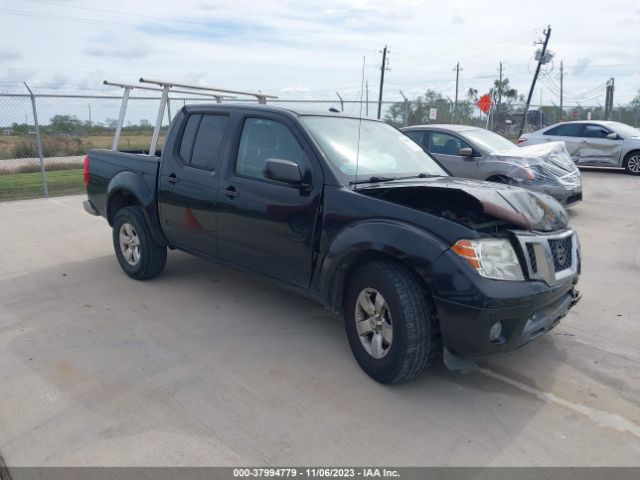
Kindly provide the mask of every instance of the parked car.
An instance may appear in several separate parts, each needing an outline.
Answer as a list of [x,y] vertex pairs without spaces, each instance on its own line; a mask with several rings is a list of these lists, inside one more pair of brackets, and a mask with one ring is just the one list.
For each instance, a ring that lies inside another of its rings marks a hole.
[[609,121],[571,121],[555,124],[532,133],[523,134],[518,141],[518,145],[526,145],[539,144],[550,141],[564,141],[568,151],[577,165],[596,166],[623,167],[629,174],[640,175],[640,129],[619,122]]
[[577,234],[568,224],[568,213],[553,198],[512,186],[452,178],[411,139],[384,122],[327,114],[304,114],[271,106],[219,104],[184,107],[174,116],[160,157],[104,150],[91,150],[85,160],[86,212],[105,217],[111,226],[115,255],[126,275],[142,281],[160,274],[167,260],[167,249],[178,249],[256,273],[318,301],[344,317],[349,343],[358,363],[372,378],[384,383],[406,381],[416,377],[443,351],[446,359],[471,358],[514,349],[552,329],[580,298],[576,288],[580,271],[580,252]]
[[487,130],[471,126],[441,124],[432,124],[407,127],[401,130],[405,133],[439,161],[454,176],[518,185],[522,187],[551,195],[567,207],[582,201],[582,186],[580,173],[572,161],[564,146],[559,143],[524,149],[520,148],[502,136]]

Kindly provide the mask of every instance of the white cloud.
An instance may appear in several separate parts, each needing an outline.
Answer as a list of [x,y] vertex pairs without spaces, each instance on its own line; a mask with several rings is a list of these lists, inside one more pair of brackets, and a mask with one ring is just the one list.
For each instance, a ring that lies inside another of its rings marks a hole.
[[[616,101],[628,101],[636,92],[640,53],[635,24],[624,23],[624,0],[615,0],[595,16],[583,9],[576,12],[577,3],[543,0],[514,4],[505,0],[458,0],[456,4],[438,1],[330,0],[301,2],[286,0],[280,2],[203,0],[165,1],[90,0],[67,2],[68,7],[45,3],[21,2],[11,10],[30,13],[30,17],[1,12],[4,36],[20,47],[21,59],[5,49],[0,52],[0,77],[31,76],[30,80],[46,83],[67,80],[70,86],[81,84],[99,91],[101,79],[135,81],[141,75],[183,80],[239,89],[260,89],[293,96],[298,88],[301,95],[334,97],[336,89],[357,97],[359,91],[362,60],[366,55],[366,73],[372,98],[376,96],[381,48],[388,44],[390,69],[386,76],[385,98],[400,98],[398,90],[414,93],[432,87],[453,98],[455,85],[453,67],[459,60],[463,69],[460,76],[461,92],[472,86],[482,92],[488,89],[496,77],[499,62],[504,62],[505,74],[519,91],[526,92],[532,77],[534,29],[540,34],[553,12],[550,48],[556,53],[555,69],[562,58],[570,73],[565,82],[566,91],[580,92],[589,90],[612,76],[616,77]],[[17,59],[24,70],[8,70]],[[550,91],[544,92],[545,98],[554,99]],[[607,35],[595,35],[604,28]]]

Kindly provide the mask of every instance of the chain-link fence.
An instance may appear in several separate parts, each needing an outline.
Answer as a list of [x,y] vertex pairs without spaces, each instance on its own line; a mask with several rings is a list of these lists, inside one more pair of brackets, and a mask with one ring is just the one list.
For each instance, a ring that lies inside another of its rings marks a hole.
[[[118,89],[103,95],[76,93],[52,93],[36,92],[32,95],[26,91],[0,92],[0,201],[79,193],[83,192],[83,156],[92,148],[111,148],[122,98]],[[489,115],[480,111],[474,102],[452,102],[445,100],[430,102],[420,98],[416,100],[384,101],[381,106],[381,118],[397,126],[431,123],[453,123],[473,125],[491,129],[513,140],[517,135],[523,116],[524,105],[500,105]],[[139,93],[134,90],[129,100],[118,146],[118,150],[140,152],[148,151],[160,100],[159,95]],[[270,100],[269,104],[302,110],[342,112],[346,115],[376,118],[378,113],[378,101],[361,101],[359,92],[334,98],[322,99],[301,98]],[[600,120],[605,118],[603,107],[573,106],[562,109],[556,106],[533,106],[528,111],[525,131],[535,130],[561,120]],[[171,117],[184,105],[194,103],[214,103],[214,99],[170,94],[158,144],[161,148]],[[640,127],[640,111],[625,107],[618,107],[609,115],[610,119]],[[233,102],[250,100],[234,99]]]

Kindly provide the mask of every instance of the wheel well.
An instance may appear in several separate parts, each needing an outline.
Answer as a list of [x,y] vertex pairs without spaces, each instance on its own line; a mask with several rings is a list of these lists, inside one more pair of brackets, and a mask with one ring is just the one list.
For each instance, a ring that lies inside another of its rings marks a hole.
[[627,159],[631,157],[634,154],[640,154],[640,149],[636,149],[628,152],[627,153],[624,157],[623,162],[625,162],[626,164]]
[[107,220],[111,226],[115,217],[118,211],[123,208],[130,206],[139,205],[138,200],[131,193],[124,190],[118,190],[111,195],[108,202],[107,209]]
[[502,175],[492,175],[486,179],[486,181],[502,183],[505,183],[505,179],[508,180],[508,179],[506,176]]
[[424,280],[415,269],[393,256],[377,251],[369,250],[371,251],[360,252],[342,260],[335,273],[332,284],[332,289],[329,296],[330,308],[333,312],[339,315],[343,314],[343,305],[345,288],[354,272],[363,265],[370,262],[378,260],[385,260],[395,262],[404,266],[408,270],[430,295],[430,291]]

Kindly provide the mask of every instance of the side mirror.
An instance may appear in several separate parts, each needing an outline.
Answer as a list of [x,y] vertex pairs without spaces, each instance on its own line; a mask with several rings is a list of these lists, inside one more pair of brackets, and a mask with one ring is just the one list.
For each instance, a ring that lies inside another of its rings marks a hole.
[[283,182],[295,186],[304,187],[302,179],[302,175],[298,164],[292,161],[282,159],[272,158],[266,160],[265,166],[263,172],[265,178]]
[[469,147],[465,147],[460,149],[459,148],[458,155],[460,156],[467,157],[471,157],[473,154],[473,149]]
[[619,137],[617,133],[614,132],[607,134],[606,138],[614,140],[617,140]]

